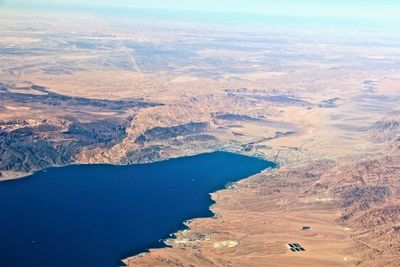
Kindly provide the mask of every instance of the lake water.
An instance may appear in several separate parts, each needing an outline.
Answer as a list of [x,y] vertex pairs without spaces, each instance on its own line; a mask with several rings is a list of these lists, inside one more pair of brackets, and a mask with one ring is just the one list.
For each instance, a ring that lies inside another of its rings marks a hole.
[[183,222],[191,218],[212,216],[209,207],[212,203],[209,193],[223,188],[229,182],[237,181],[257,173],[268,167],[275,167],[274,163],[258,159],[225,152],[217,152],[147,164],[123,166],[101,165],[78,165],[49,169],[23,179],[0,182],[0,267],[18,267],[22,266],[37,267],[81,267],[94,266],[99,267],[122,266],[121,259],[137,254],[151,248],[165,246],[159,240],[184,227]]

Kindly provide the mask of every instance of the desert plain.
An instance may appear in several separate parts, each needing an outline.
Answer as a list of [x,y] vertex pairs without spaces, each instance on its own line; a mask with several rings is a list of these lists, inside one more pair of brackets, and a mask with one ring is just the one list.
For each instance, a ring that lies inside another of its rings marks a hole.
[[[318,34],[287,28],[232,27],[228,25],[217,27],[203,23],[159,23],[143,20],[89,17],[40,14],[33,19],[28,14],[3,12],[0,17],[0,119],[0,179],[15,179],[49,167],[80,163],[100,163],[127,164],[148,162],[218,150],[234,152],[263,158],[279,163],[279,168],[266,171],[211,194],[215,203],[211,208],[215,215],[211,218],[194,218],[186,223],[188,228],[178,232],[164,242],[169,246],[123,260],[129,266],[398,266],[400,262],[400,163],[399,159],[400,109],[400,48],[397,36],[374,31],[339,32],[329,29]],[[291,252],[289,243],[300,243],[306,251]]]

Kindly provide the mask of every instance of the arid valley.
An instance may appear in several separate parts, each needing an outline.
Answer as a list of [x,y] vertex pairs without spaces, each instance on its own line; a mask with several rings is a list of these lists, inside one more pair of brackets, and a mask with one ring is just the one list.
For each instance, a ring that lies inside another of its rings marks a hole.
[[[338,32],[329,28],[317,33],[282,27],[278,29],[223,25],[215,27],[211,24],[198,22],[178,23],[171,21],[155,23],[145,19],[109,18],[77,14],[72,19],[67,15],[38,13],[35,19],[23,12],[0,11],[0,162],[0,180],[16,179],[50,167],[77,164],[96,164],[103,163],[121,165],[151,162],[214,151],[227,151],[270,160],[280,165],[228,186],[223,190],[212,193],[214,217],[192,219],[186,222],[187,228],[171,235],[165,242],[168,246],[130,257],[123,261],[129,266],[400,266],[400,50],[398,33],[384,34],[378,31]],[[306,251],[292,252],[290,243],[299,243]]]

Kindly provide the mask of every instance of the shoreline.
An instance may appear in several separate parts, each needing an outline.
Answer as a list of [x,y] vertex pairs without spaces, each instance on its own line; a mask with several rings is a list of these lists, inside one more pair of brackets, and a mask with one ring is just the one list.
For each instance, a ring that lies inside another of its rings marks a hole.
[[[154,160],[139,162],[128,163],[108,162],[99,162],[95,163],[78,161],[63,165],[55,165],[51,166],[41,169],[28,172],[10,171],[0,170],[0,183],[6,181],[26,178],[31,176],[39,172],[46,171],[53,168],[59,168],[73,166],[100,165],[121,166],[140,165],[144,164],[148,164],[166,161],[183,157],[190,157],[202,154],[208,154],[218,152],[224,152],[236,154],[260,159],[272,162],[278,166],[281,165],[275,162],[270,159],[263,157],[256,153],[247,153],[245,152],[227,148],[228,149],[220,149],[208,150],[201,150],[193,152],[172,155]],[[6,176],[3,175],[6,174]]]
[[[181,161],[173,161],[171,172],[154,172],[160,182],[160,186],[165,184],[168,187],[171,183],[177,186],[187,184],[186,192],[194,202],[195,207],[190,202],[186,204],[180,200],[180,196],[176,196],[172,203],[180,203],[187,206],[180,211],[177,211],[177,217],[173,214],[169,216],[174,223],[165,227],[161,227],[157,233],[151,234],[148,238],[143,236],[143,242],[149,238],[150,243],[135,242],[129,246],[130,242],[122,241],[122,251],[116,247],[116,253],[113,258],[119,262],[124,258],[136,254],[142,251],[145,252],[155,248],[163,248],[168,246],[167,239],[175,237],[172,234],[189,228],[190,223],[193,218],[206,218],[215,217],[216,214],[212,212],[211,208],[215,203],[212,195],[213,191],[224,189],[232,182],[236,182],[261,172],[268,168],[277,166],[272,162],[231,153],[223,152],[215,152],[213,153],[204,153],[191,157],[187,157],[181,158]],[[49,189],[44,191],[65,190],[62,181],[73,175],[76,179],[71,184],[80,188],[82,178],[89,176],[94,180],[97,177],[91,174],[95,167],[81,168],[76,168],[72,167],[58,170],[49,170],[48,173],[38,173],[38,175],[24,181],[13,184],[5,184],[3,189],[7,190],[8,185],[11,185],[14,189],[23,188],[33,192],[37,189],[41,192],[43,187]],[[136,168],[100,167],[98,170],[102,173],[106,173],[101,178],[107,186],[107,181],[114,181],[114,184],[121,184],[115,188],[123,186],[118,180],[112,179],[107,179],[113,176],[124,175],[127,182],[135,188],[139,188],[136,180],[132,180],[129,174],[136,173]],[[150,174],[154,168],[171,166],[167,163],[166,164],[150,165],[146,166]],[[200,165],[193,166],[193,168],[180,169],[182,164],[199,162]],[[125,212],[133,209],[136,205],[143,206],[136,200],[134,206],[127,204]],[[136,236],[136,230],[131,229],[129,234],[124,236],[134,238],[129,240],[137,240],[132,234]],[[142,224],[137,224],[143,226],[143,230],[154,232],[154,231],[145,226],[146,222],[142,220]],[[171,181],[163,179],[163,176],[173,178],[177,175],[180,176],[179,180],[171,179]],[[143,218],[155,218],[144,210]],[[65,196],[74,198],[77,197],[69,192],[65,192]],[[55,187],[45,185],[46,180],[55,182],[47,185],[55,185]],[[214,169],[214,167],[218,168],[218,166],[232,166],[225,170],[225,168]],[[206,179],[198,179],[198,175],[208,177],[212,180]],[[139,194],[133,194],[138,196],[129,199],[136,199],[141,198]],[[80,205],[73,202],[72,210],[73,208]],[[57,199],[63,195],[52,195]],[[74,175],[81,171],[82,175],[78,176]],[[43,207],[43,203],[38,202],[39,207]],[[148,193],[154,191],[150,186]],[[159,188],[164,192],[165,186]],[[51,179],[53,175],[55,175],[57,179]],[[29,187],[31,181],[34,187]],[[94,186],[94,192],[99,192]],[[76,231],[70,228],[66,231]],[[196,191],[192,197],[192,190]],[[16,196],[12,192],[9,196]],[[192,186],[198,184],[198,188]],[[167,191],[163,194],[171,194]],[[111,254],[115,250],[109,250]],[[90,255],[96,255],[96,251]],[[123,192],[121,191],[109,191],[112,192]],[[116,230],[117,238],[119,232]],[[201,198],[201,202],[196,201]],[[115,206],[110,208],[115,210]],[[157,228],[157,223],[153,225]],[[138,170],[142,170],[141,166]],[[110,235],[114,234],[110,231]],[[128,251],[135,252],[133,254]],[[36,180],[40,183],[35,183]],[[168,198],[168,195],[163,196]],[[95,250],[98,247],[94,246]],[[194,179],[196,181],[193,185]],[[57,209],[59,207],[53,206]],[[122,254],[118,253],[119,250]],[[129,193],[127,195],[133,195]]]
[[31,172],[27,173],[23,172],[5,171],[0,171],[0,182],[4,182],[7,181],[20,179],[28,177],[34,174],[36,172]]
[[167,234],[168,237],[159,240],[160,246],[146,248],[144,251],[120,260],[126,265],[133,259],[138,257],[142,257],[154,250],[172,247],[178,238],[180,233],[191,230],[191,223],[199,219],[212,218],[218,218],[218,212],[215,211],[215,208],[218,204],[218,198],[215,197],[222,191],[233,187],[238,183],[251,178],[252,177],[273,170],[278,169],[280,165],[270,160],[263,158],[258,155],[248,155],[248,153],[242,153],[230,150],[213,150],[204,152],[185,154],[184,156],[180,155],[175,155],[171,157],[161,159],[154,161],[135,163],[124,164],[112,163],[83,163],[79,162],[58,166],[54,166],[33,172],[29,173],[24,173],[10,172],[6,179],[0,179],[0,183],[4,181],[14,180],[26,178],[40,172],[45,172],[50,169],[77,166],[103,165],[108,166],[121,166],[142,165],[162,162],[184,157],[193,157],[201,155],[205,155],[215,153],[229,153],[259,159],[270,163],[271,165],[257,173],[234,182],[229,182],[215,191],[208,193],[210,199],[210,203],[208,207],[210,214],[203,217],[194,217],[181,222],[181,227],[178,228]]
[[[373,199],[355,197],[347,208],[348,199],[341,190],[359,191],[357,175],[360,171],[365,180],[367,188],[379,188],[380,182],[376,179],[383,170],[388,170],[388,179],[395,182],[398,175],[398,157],[379,154],[372,158],[342,158],[338,160],[325,160],[312,162],[300,167],[287,166],[259,173],[236,182],[234,186],[211,193],[211,198],[215,203],[209,207],[214,216],[210,218],[196,218],[187,222],[188,229],[176,232],[173,237],[164,241],[168,247],[151,249],[147,252],[126,258],[122,261],[129,266],[228,266],[247,266],[250,260],[253,266],[265,266],[266,261],[271,266],[291,266],[301,263],[301,266],[320,266],[324,262],[329,262],[329,266],[352,266],[363,265],[396,266],[397,257],[384,257],[379,251],[392,252],[396,239],[388,235],[388,243],[382,243],[379,236],[391,234],[392,225],[391,216],[398,216],[392,205],[395,200],[382,194],[371,193],[386,205],[376,204]],[[387,222],[380,224],[372,229],[367,229],[358,223],[359,215],[365,220],[365,224],[376,223],[376,214],[370,211],[379,212],[378,217],[387,218]],[[294,242],[301,244],[306,250],[302,253],[292,253],[287,245]],[[367,210],[356,209],[364,200],[373,207]],[[377,246],[366,246],[364,242],[360,241],[360,235]],[[354,218],[346,219],[350,211],[355,211]],[[336,179],[338,171],[343,174],[341,180]],[[399,186],[389,183],[392,190]]]
[[[187,265],[202,266],[207,263],[213,266],[225,266],[229,260],[216,265],[214,260],[230,259],[225,254],[226,252],[234,254],[236,250],[241,255],[239,247],[246,245],[254,246],[245,241],[254,230],[253,227],[264,227],[265,223],[257,220],[253,223],[248,219],[254,215],[248,214],[246,210],[237,211],[238,208],[243,209],[242,204],[236,203],[243,197],[250,197],[256,202],[251,205],[263,205],[263,201],[258,201],[257,197],[248,187],[263,177],[270,178],[295,169],[291,167],[287,168],[269,168],[234,183],[232,187],[224,188],[210,193],[211,199],[214,203],[208,207],[214,216],[203,218],[195,218],[185,221],[185,228],[174,233],[172,238],[164,240],[164,248],[154,248],[136,255],[123,259],[122,262],[128,266],[156,266],[161,263],[165,266]],[[338,211],[336,207],[327,211],[323,208],[317,208],[320,202],[310,203],[316,210],[316,214],[326,218],[320,219],[317,215],[311,224],[315,229],[323,228],[323,236],[334,236],[332,243],[328,249],[323,250],[323,255],[331,256],[336,254],[343,255],[341,259],[335,259],[335,266],[350,266],[346,263],[345,256],[349,263],[355,258],[344,253],[349,250],[349,243],[344,243],[337,238],[348,231],[341,226],[335,223],[334,219]],[[296,210],[287,212],[294,215],[277,214],[272,210],[265,213],[271,212],[273,220],[285,221],[287,216],[291,218],[291,222],[287,222],[289,229],[289,233],[285,233],[289,238],[285,241],[296,241],[306,245],[308,251],[312,245],[308,245],[307,236],[298,235],[298,229],[293,229],[293,225],[300,228],[301,222],[296,225],[293,221],[309,220],[308,215]],[[269,231],[257,233],[262,234],[268,237],[262,239],[260,245],[268,241],[277,246],[282,238],[281,234]],[[293,265],[296,261],[288,251],[286,247],[279,246],[279,255],[284,255]],[[265,257],[261,262],[255,263],[254,266],[265,266]],[[313,259],[309,259],[312,266],[319,266]],[[276,197],[272,197],[268,202],[274,202]],[[280,266],[276,261],[272,266]],[[268,256],[276,257],[275,252]],[[244,261],[239,266],[246,265]],[[318,260],[323,256],[317,255]],[[282,196],[278,196],[279,201]],[[324,229],[328,227],[334,229]]]
[[212,216],[202,217],[197,217],[186,220],[182,222],[183,228],[179,229],[174,232],[169,234],[170,238],[162,239],[163,246],[159,248],[149,248],[145,251],[139,253],[135,255],[130,256],[121,260],[125,265],[123,266],[129,266],[129,262],[135,259],[144,257],[154,251],[160,250],[168,248],[172,248],[174,244],[176,244],[179,239],[179,235],[182,233],[193,230],[191,224],[199,220],[204,219],[213,219],[211,218],[217,219],[219,214],[216,209],[218,205],[219,195],[222,191],[225,191],[231,189],[230,187],[235,187],[236,184],[243,182],[256,176],[268,172],[279,170],[280,166],[272,161],[269,161],[275,164],[275,167],[269,167],[265,169],[260,172],[247,177],[235,182],[231,183],[229,187],[225,187],[221,189],[209,193],[210,199],[212,203],[208,206],[208,210],[212,213]]

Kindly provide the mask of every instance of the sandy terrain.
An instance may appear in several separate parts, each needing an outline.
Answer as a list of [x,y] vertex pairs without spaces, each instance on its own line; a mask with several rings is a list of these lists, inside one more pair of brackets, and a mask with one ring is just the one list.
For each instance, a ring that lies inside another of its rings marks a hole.
[[[322,161],[301,167],[273,171],[260,174],[240,182],[231,188],[212,194],[216,204],[211,208],[216,215],[214,218],[198,219],[188,222],[190,229],[177,232],[176,238],[165,241],[171,248],[158,249],[126,260],[128,266],[319,266],[397,266],[399,262],[397,255],[400,232],[398,227],[399,211],[399,186],[396,180],[399,173],[398,166],[398,156],[391,158],[381,158],[377,160],[356,160],[337,163],[333,161]],[[305,252],[293,252],[289,250],[288,243],[300,243]],[[361,184],[357,175],[361,175],[364,179]],[[303,231],[304,225],[311,228]],[[371,173],[369,168],[376,168]]]
[[[188,223],[190,229],[177,233],[175,239],[167,240],[171,248],[159,249],[125,260],[131,266],[397,266],[399,246],[399,190],[396,178],[400,128],[399,68],[400,50],[396,46],[386,47],[384,43],[363,44],[364,37],[343,38],[315,37],[306,33],[280,34],[275,32],[237,29],[234,36],[225,29],[200,25],[182,25],[171,23],[153,26],[150,22],[116,21],[81,17],[67,18],[38,16],[26,26],[26,14],[2,14],[0,37],[0,179],[16,178],[50,166],[77,163],[108,163],[123,164],[152,161],[216,150],[225,150],[262,157],[280,163],[280,169],[249,178],[228,189],[213,194],[215,218],[195,219]],[[306,250],[295,253],[289,250],[288,243],[299,242]],[[310,230],[303,231],[302,226],[311,226]],[[339,187],[343,183],[347,189]]]

